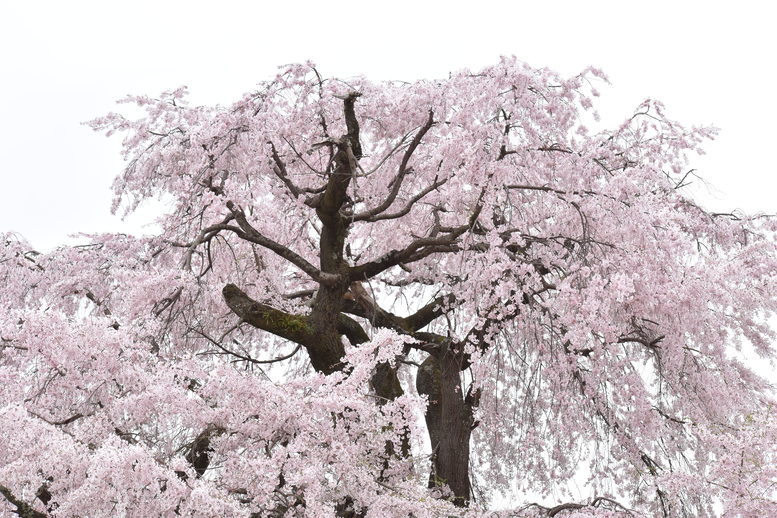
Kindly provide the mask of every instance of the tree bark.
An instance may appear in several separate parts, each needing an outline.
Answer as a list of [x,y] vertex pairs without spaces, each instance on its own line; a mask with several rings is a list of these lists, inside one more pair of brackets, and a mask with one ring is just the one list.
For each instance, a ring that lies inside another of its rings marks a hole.
[[13,512],[22,518],[46,518],[48,515],[34,509],[30,504],[19,499],[5,486],[0,485],[0,493],[8,502],[16,507],[16,510],[11,512]]
[[432,462],[428,487],[448,486],[453,494],[453,503],[458,506],[467,506],[471,496],[471,485],[469,475],[469,443],[474,423],[472,410],[476,403],[476,397],[463,398],[460,376],[460,360],[453,355],[444,353],[438,357],[431,355],[422,363],[417,375],[416,386],[419,393],[427,396],[429,400],[425,416],[432,449]]
[[[347,133],[338,139],[331,139],[324,144],[332,146],[334,154],[326,185],[321,193],[309,199],[306,204],[314,209],[322,225],[319,240],[319,270],[299,256],[257,232],[238,208],[229,205],[242,231],[241,237],[272,250],[291,262],[318,282],[319,286],[312,301],[310,315],[295,315],[284,312],[252,299],[236,285],[228,284],[222,290],[223,297],[231,310],[243,320],[253,326],[300,344],[305,348],[316,371],[327,374],[343,369],[342,359],[346,352],[341,337],[346,336],[350,343],[355,346],[368,341],[369,337],[359,323],[345,314],[346,295],[355,279],[351,267],[344,257],[345,243],[353,217],[347,192],[362,156],[358,122],[354,106],[359,94],[353,91],[342,100]],[[402,395],[403,391],[397,376],[397,368],[385,363],[377,365],[370,381],[373,390],[381,405]],[[402,433],[399,446],[388,440],[385,445],[385,460],[379,477],[383,478],[393,457],[409,455],[410,448],[408,434]],[[418,315],[419,322],[434,317],[437,311],[436,306],[429,306]],[[276,155],[275,161],[287,186],[291,183],[283,171],[283,164]],[[348,501],[337,508],[338,515],[347,516]],[[402,164],[407,167],[408,154]]]

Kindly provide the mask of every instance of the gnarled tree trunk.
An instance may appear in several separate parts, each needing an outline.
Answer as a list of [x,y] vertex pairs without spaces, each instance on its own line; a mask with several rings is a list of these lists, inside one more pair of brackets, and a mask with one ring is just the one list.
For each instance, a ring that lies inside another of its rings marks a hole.
[[428,487],[443,486],[447,485],[453,493],[453,502],[459,506],[467,506],[471,496],[471,485],[469,475],[469,461],[470,455],[469,444],[474,422],[472,411],[477,401],[470,394],[465,398],[462,393],[460,375],[461,361],[455,355],[444,353],[437,357],[431,354],[421,365],[417,373],[416,385],[418,392],[428,397],[428,405],[425,416],[432,449],[432,463]]

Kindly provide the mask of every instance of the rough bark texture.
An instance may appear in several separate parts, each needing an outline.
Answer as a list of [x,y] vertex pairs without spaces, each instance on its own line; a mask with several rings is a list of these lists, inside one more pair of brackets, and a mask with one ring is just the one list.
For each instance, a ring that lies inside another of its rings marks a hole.
[[[223,288],[224,299],[233,312],[250,325],[297,343],[305,348],[315,369],[325,375],[341,370],[345,351],[342,338],[346,337],[353,346],[363,343],[370,339],[360,323],[346,314],[351,314],[368,320],[372,326],[390,328],[416,339],[412,347],[431,354],[418,371],[417,389],[429,397],[426,420],[433,451],[429,487],[448,485],[456,505],[467,506],[471,495],[469,472],[469,441],[473,426],[472,411],[478,400],[462,394],[460,372],[468,365],[460,345],[443,336],[420,330],[458,304],[454,297],[444,295],[436,298],[412,315],[400,317],[382,309],[368,294],[360,283],[391,267],[418,260],[435,252],[455,250],[458,237],[471,227],[480,209],[476,207],[466,224],[438,230],[436,235],[417,239],[403,250],[396,250],[370,263],[350,266],[344,255],[349,228],[356,221],[371,221],[378,217],[392,204],[403,178],[412,171],[409,163],[414,151],[434,123],[432,112],[406,149],[393,187],[382,204],[370,211],[353,215],[348,189],[357,170],[362,153],[355,107],[359,93],[352,93],[343,98],[343,111],[348,133],[338,138],[331,138],[320,144],[332,147],[332,158],[325,187],[306,200],[305,204],[314,209],[321,224],[319,243],[319,270],[290,250],[272,241],[270,249],[291,261],[318,283],[308,316],[289,314],[252,299],[237,286],[230,284]],[[385,363],[377,366],[370,382],[380,405],[403,394],[396,368]],[[256,231],[238,208],[233,208],[234,217],[252,241],[267,247],[268,240]],[[399,447],[391,442],[385,444],[386,459],[381,475],[389,467],[391,457],[409,455],[409,441],[406,435]],[[339,514],[345,517],[352,501],[338,507]],[[283,174],[283,162],[276,159],[279,170]]]
[[460,371],[460,361],[453,355],[447,354],[438,358],[431,355],[422,363],[417,375],[416,384],[419,393],[428,396],[429,402],[425,416],[432,449],[432,463],[429,482],[430,487],[447,485],[453,493],[454,503],[460,506],[468,505],[471,494],[471,487],[469,475],[469,444],[473,423],[471,398],[464,399],[461,388]]
[[16,497],[9,489],[4,486],[0,486],[0,494],[4,496],[6,500],[16,507],[15,513],[22,518],[45,518],[47,514],[35,510],[32,506]]
[[[342,360],[345,353],[342,337],[346,337],[353,346],[370,340],[364,328],[355,320],[344,313],[345,305],[355,303],[363,308],[370,307],[360,286],[353,288],[360,300],[353,296],[351,268],[344,257],[345,243],[353,217],[347,214],[349,201],[347,191],[362,154],[359,138],[359,127],[354,108],[355,101],[360,94],[351,93],[344,100],[344,113],[348,133],[327,143],[334,149],[333,163],[325,188],[321,194],[310,199],[308,205],[314,208],[322,225],[319,242],[319,271],[288,250],[275,243],[279,255],[295,258],[297,265],[302,264],[319,284],[311,305],[310,315],[298,315],[287,313],[255,300],[234,284],[225,285],[222,292],[225,301],[232,311],[248,324],[299,344],[306,349],[314,369],[327,375],[343,369]],[[385,363],[377,366],[370,383],[380,403],[392,400],[404,394],[395,368]],[[386,459],[383,470],[388,468],[390,458],[399,455],[407,456],[410,450],[409,439],[405,435],[399,448],[391,442],[385,444]],[[351,501],[344,502],[336,508],[339,516],[354,516]],[[245,233],[252,228],[240,210],[234,209],[235,216]],[[206,451],[195,466],[207,466],[209,459]],[[435,311],[427,307],[418,318],[422,320]]]

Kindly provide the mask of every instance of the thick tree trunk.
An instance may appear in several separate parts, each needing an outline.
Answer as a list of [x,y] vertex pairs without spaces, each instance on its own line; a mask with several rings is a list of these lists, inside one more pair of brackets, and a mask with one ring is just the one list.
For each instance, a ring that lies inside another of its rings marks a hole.
[[429,483],[429,487],[448,486],[453,493],[453,502],[459,506],[467,506],[471,495],[471,485],[469,475],[469,443],[473,425],[471,398],[463,398],[460,377],[460,362],[452,355],[442,355],[439,359],[430,355],[420,366],[416,382],[418,392],[428,396],[429,402],[425,416],[432,449],[432,463]]
[[[342,361],[346,351],[342,341],[343,335],[355,346],[368,341],[369,337],[359,323],[343,313],[347,293],[352,289],[362,289],[354,280],[350,267],[344,256],[344,249],[349,227],[353,223],[348,188],[356,172],[362,152],[359,136],[359,126],[354,109],[354,103],[360,94],[353,92],[344,97],[344,112],[347,134],[330,142],[334,155],[324,191],[305,202],[314,209],[321,223],[319,262],[320,272],[300,258],[294,263],[320,283],[312,301],[310,315],[289,314],[252,299],[235,285],[229,284],[223,288],[224,299],[233,312],[249,324],[304,346],[316,371],[326,374],[331,374],[344,368]],[[402,395],[403,391],[397,376],[397,369],[385,362],[377,365],[370,382],[381,405]],[[409,456],[410,447],[407,434],[403,432],[398,445],[389,440],[384,444],[385,458],[379,477],[384,478],[393,458]],[[353,502],[349,496],[336,507],[337,516],[359,516],[351,510]],[[274,245],[273,250],[281,249],[284,257],[297,257],[292,252],[266,239],[254,230],[251,235],[261,244],[265,242]],[[230,206],[244,231],[249,234],[253,230],[241,211]],[[419,318],[435,313],[434,307],[425,309]],[[362,302],[371,308],[374,303],[366,297]],[[276,162],[281,171],[285,166],[276,156]],[[351,303],[357,299],[351,296]]]

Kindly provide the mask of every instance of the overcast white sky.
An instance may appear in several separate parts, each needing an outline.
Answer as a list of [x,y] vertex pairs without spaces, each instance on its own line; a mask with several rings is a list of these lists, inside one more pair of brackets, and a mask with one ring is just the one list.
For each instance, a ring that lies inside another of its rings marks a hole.
[[768,2],[563,2],[479,1],[475,2],[370,1],[253,2],[141,1],[123,2],[50,1],[0,2],[0,231],[17,230],[39,249],[51,249],[75,231],[140,230],[141,223],[152,219],[148,211],[123,223],[109,213],[111,179],[122,169],[118,138],[109,140],[79,124],[115,108],[115,100],[129,93],[154,93],[183,84],[189,85],[193,102],[228,104],[260,81],[271,78],[279,65],[313,59],[325,76],[365,75],[375,79],[437,78],[461,68],[477,69],[511,53],[530,64],[573,74],[590,65],[603,68],[613,85],[603,89],[600,108],[605,121],[619,122],[646,96],[663,100],[670,116],[690,124],[714,124],[723,129],[720,138],[708,146],[708,155],[697,162],[699,171],[717,188],[707,200],[717,209],[739,208],[749,212],[775,212],[776,165],[772,153],[777,106],[771,97],[777,79],[775,19]]

